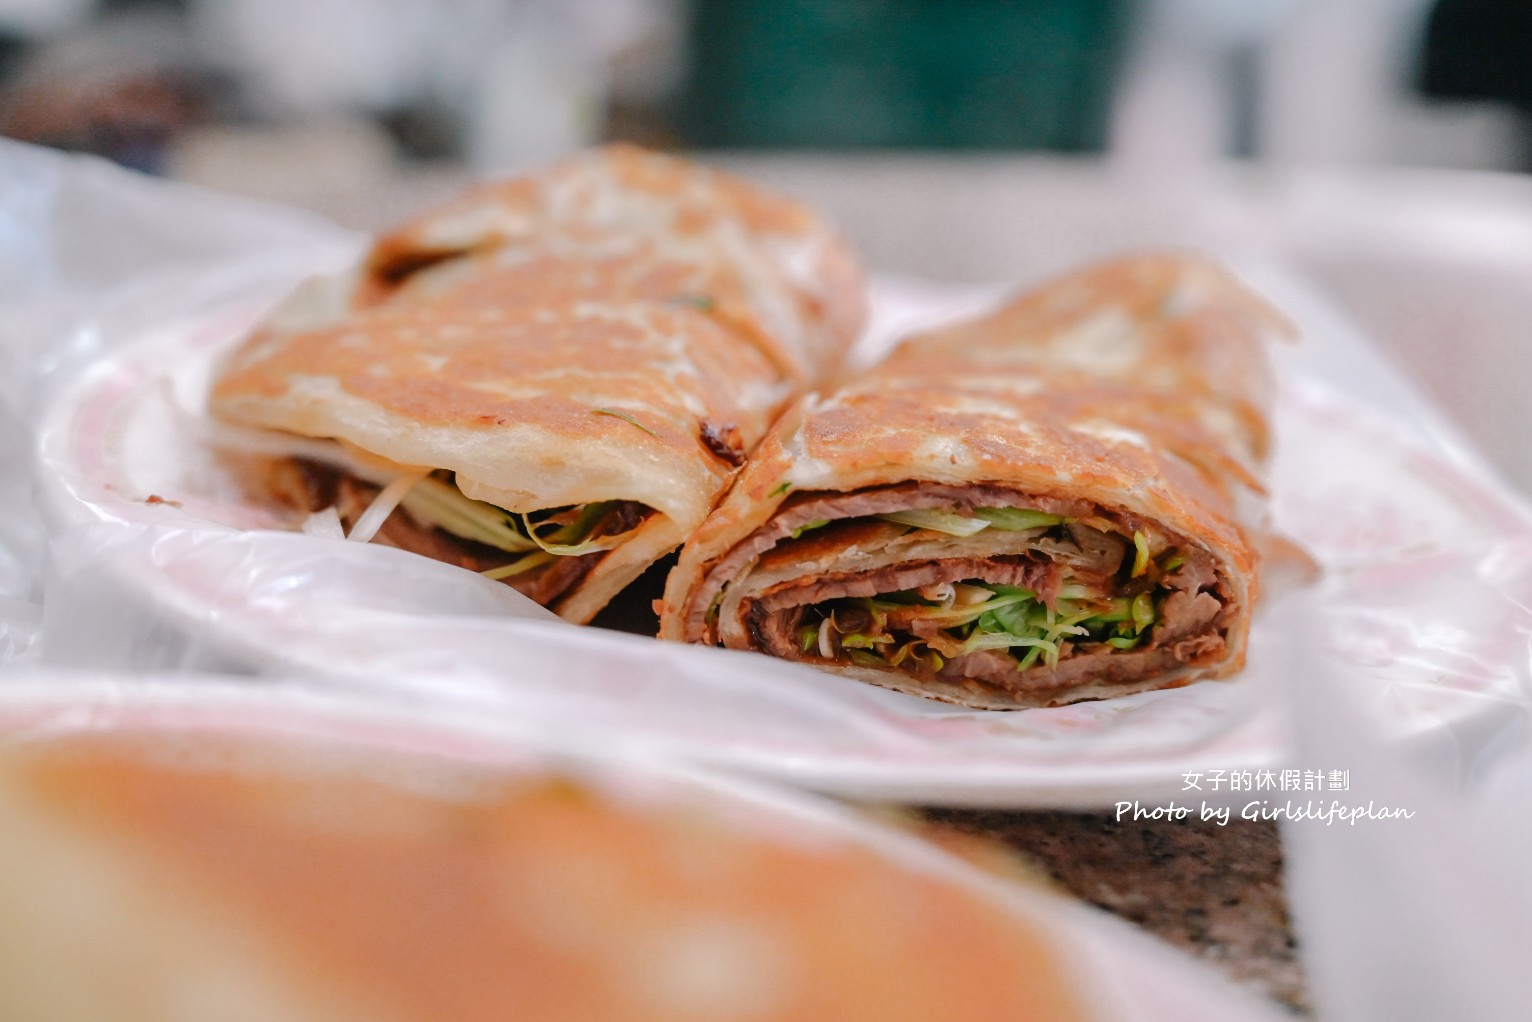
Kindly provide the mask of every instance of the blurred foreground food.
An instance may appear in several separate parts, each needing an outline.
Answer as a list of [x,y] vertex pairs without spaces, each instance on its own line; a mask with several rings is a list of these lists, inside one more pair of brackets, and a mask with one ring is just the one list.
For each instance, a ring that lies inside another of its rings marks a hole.
[[853,839],[809,831],[787,836],[780,820],[645,791],[601,792],[584,783],[372,750],[235,736],[118,732],[57,737],[0,751],[0,827],[7,836],[0,881],[0,1017],[8,1019],[220,1020],[601,1019],[1069,1019],[1081,1017],[1051,949],[1011,912],[948,880],[925,875]]

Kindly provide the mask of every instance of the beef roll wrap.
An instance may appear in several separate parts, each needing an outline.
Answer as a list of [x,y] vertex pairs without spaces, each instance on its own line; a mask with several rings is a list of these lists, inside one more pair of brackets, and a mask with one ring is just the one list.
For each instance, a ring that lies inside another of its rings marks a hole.
[[[210,410],[226,422],[295,436],[294,455],[266,468],[260,487],[308,513],[334,508],[349,535],[410,549],[499,578],[572,621],[587,622],[619,591],[694,532],[778,412],[822,362],[836,361],[861,323],[862,290],[833,233],[800,207],[681,161],[620,147],[587,154],[528,179],[486,188],[379,242],[350,301],[276,316],[228,358],[212,388]],[[835,261],[851,293],[819,294],[827,278],[799,287],[786,267],[793,243],[797,257]]]
[[809,395],[779,420],[716,511],[684,548],[662,604],[662,637],[760,652],[825,668],[894,689],[983,708],[1050,706],[1225,677],[1241,668],[1257,585],[1257,538],[1264,526],[1259,473],[1268,446],[1267,405],[1273,387],[1264,346],[1289,328],[1282,317],[1213,264],[1180,255],[1156,255],[1117,261],[1058,280],[984,317],[909,339],[871,374],[826,396]]

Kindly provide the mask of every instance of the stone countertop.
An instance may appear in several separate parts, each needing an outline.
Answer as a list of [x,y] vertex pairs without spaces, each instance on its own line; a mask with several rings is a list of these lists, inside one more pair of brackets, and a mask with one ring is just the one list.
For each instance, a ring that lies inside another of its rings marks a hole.
[[1283,885],[1283,853],[1276,823],[1236,820],[1224,825],[1194,820],[1118,822],[1111,812],[1094,812],[925,809],[921,816],[936,827],[998,840],[1033,860],[1066,892],[1124,918],[1220,970],[1250,991],[1265,995],[1299,1017],[1309,1013],[1306,984],[1290,922]]

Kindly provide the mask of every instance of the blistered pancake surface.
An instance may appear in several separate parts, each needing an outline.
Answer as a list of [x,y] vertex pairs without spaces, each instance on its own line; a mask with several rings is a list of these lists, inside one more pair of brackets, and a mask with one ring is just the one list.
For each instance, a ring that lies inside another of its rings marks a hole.
[[753,447],[782,391],[765,361],[697,310],[660,304],[615,304],[559,295],[554,279],[543,291],[543,305],[492,302],[403,304],[369,309],[336,326],[304,334],[256,336],[237,354],[213,389],[213,406],[220,414],[248,423],[343,440],[402,465],[452,469],[464,490],[518,511],[598,500],[625,499],[648,503],[681,522],[700,522],[713,493],[733,469],[708,449],[701,435],[705,424],[735,427]]
[[[483,186],[382,238],[371,255],[362,293],[367,302],[406,297],[416,288],[415,271],[464,257],[513,262],[535,254],[582,262],[638,255],[648,261],[685,267],[725,318],[735,323],[782,373],[802,385],[819,378],[838,363],[866,320],[866,299],[860,271],[843,240],[806,206],[696,164],[621,144],[579,154],[534,176]],[[417,284],[431,289],[428,273]]]

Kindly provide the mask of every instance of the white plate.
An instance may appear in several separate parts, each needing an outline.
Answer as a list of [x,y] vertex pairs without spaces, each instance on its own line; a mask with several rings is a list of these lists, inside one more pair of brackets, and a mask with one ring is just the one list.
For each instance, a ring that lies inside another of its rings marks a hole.
[[732,780],[645,757],[622,756],[586,743],[547,738],[520,722],[494,721],[444,708],[426,712],[383,698],[349,699],[297,679],[265,687],[208,677],[154,683],[103,675],[40,676],[14,679],[0,691],[0,744],[122,728],[167,736],[206,734],[277,736],[308,748],[340,750],[337,762],[354,765],[357,750],[370,750],[364,763],[375,764],[375,750],[397,756],[411,771],[397,776],[430,786],[434,763],[465,764],[513,775],[556,773],[579,778],[607,798],[644,804],[680,804],[705,812],[726,826],[799,847],[860,846],[911,875],[938,879],[1026,921],[1048,943],[1091,1015],[1102,1022],[1154,1022],[1171,1018],[1188,1022],[1272,1022],[1282,1016],[1267,1003],[1236,988],[1216,972],[1110,915],[1047,890],[996,878],[914,836],[806,795]]
[[[1293,768],[1345,769],[1346,765],[1287,762],[1280,692],[1293,644],[1316,646],[1364,693],[1386,731],[1407,736],[1481,717],[1526,680],[1525,650],[1517,644],[1532,620],[1511,595],[1523,578],[1515,552],[1532,541],[1527,515],[1513,496],[1436,432],[1435,414],[1300,287],[1272,272],[1260,281],[1309,331],[1305,348],[1279,353],[1278,454],[1273,476],[1275,522],[1325,565],[1323,584],[1267,602],[1253,632],[1247,670],[1235,680],[1055,709],[982,713],[906,697],[760,656],[678,646],[562,624],[500,584],[397,550],[256,529],[270,523],[239,499],[204,442],[198,414],[210,361],[248,326],[257,310],[168,325],[95,368],[52,409],[39,439],[39,491],[56,532],[45,653],[54,663],[112,667],[184,666],[327,673],[339,683],[415,692],[605,735],[608,742],[660,746],[693,758],[852,797],[1013,807],[1183,800],[1187,773]],[[975,296],[905,283],[878,290],[879,336],[973,302]],[[1283,622],[1294,601],[1303,601],[1328,625],[1323,634],[1301,634]],[[1203,787],[1197,799],[1243,802],[1242,793]]]

